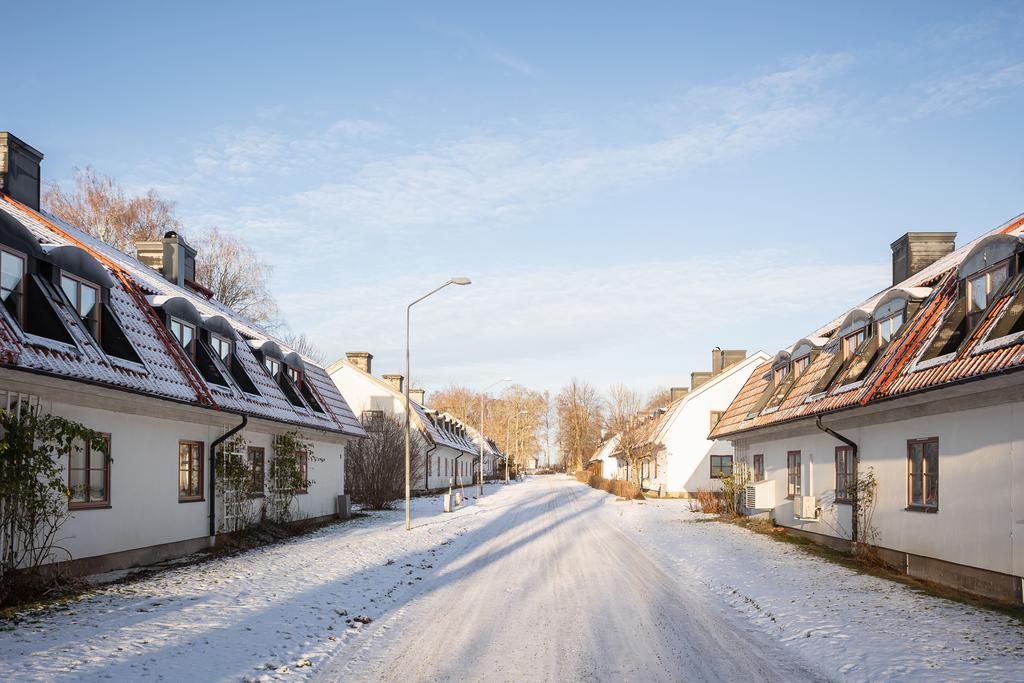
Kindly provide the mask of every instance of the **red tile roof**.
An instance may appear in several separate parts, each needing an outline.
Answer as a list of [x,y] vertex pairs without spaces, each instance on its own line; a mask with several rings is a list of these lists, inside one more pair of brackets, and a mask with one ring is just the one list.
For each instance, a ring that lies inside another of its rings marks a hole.
[[[1024,276],[1011,278],[987,310],[984,318],[953,354],[923,362],[919,360],[959,301],[958,267],[983,238],[1000,234],[1021,235],[1024,230],[1023,214],[943,258],[897,286],[905,288],[931,286],[931,292],[890,343],[881,349],[879,356],[860,381],[847,382],[852,361],[845,362],[823,391],[818,385],[841,351],[842,341],[836,333],[845,315],[829,323],[810,336],[828,337],[816,358],[793,385],[777,408],[756,409],[775,388],[772,376],[773,363],[765,363],[754,372],[713,431],[712,438],[719,438],[893,398],[907,394],[1024,368],[1024,334],[1009,335],[994,341],[987,337],[1024,287]],[[870,309],[890,287],[856,307]]]

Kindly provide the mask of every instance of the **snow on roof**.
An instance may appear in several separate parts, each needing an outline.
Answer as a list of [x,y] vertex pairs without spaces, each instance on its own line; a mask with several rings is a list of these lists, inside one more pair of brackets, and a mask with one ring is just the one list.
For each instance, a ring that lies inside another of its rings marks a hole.
[[[306,358],[304,380],[324,412],[294,405],[265,370],[245,341],[273,339],[231,308],[170,282],[147,266],[52,215],[35,211],[0,193],[0,212],[15,219],[42,243],[80,247],[113,275],[109,289],[109,309],[142,362],[138,363],[107,354],[64,305],[53,306],[73,340],[70,344],[26,334],[1,306],[6,351],[15,345],[15,367],[172,400],[240,413],[297,426],[361,436],[366,433],[325,371],[310,359]],[[231,382],[228,387],[206,382],[185,356],[167,344],[167,331],[150,306],[163,304],[172,299],[182,299],[205,318],[215,316],[228,320],[242,343],[234,343],[235,357],[259,391],[258,395],[245,392]]]
[[[1024,367],[1024,335],[1006,333],[1021,318],[1024,307],[1024,274],[1009,279],[986,309],[982,318],[953,351],[925,360],[921,359],[944,327],[955,321],[960,294],[958,268],[981,245],[1000,235],[1020,236],[1024,230],[1024,213],[971,241],[907,279],[881,291],[816,331],[811,337],[829,337],[814,360],[789,387],[776,387],[769,363],[755,370],[711,435],[721,437],[882,400]],[[888,344],[880,345],[876,339],[866,341],[851,359],[843,359],[840,336],[834,334],[844,322],[864,311],[869,315],[882,303],[901,296],[922,300]],[[786,393],[781,401],[766,407],[765,397],[770,392]]]

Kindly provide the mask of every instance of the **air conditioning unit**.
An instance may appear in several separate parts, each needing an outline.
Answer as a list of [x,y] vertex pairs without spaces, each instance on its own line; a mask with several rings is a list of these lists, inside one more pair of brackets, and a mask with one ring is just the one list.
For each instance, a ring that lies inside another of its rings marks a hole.
[[803,496],[798,496],[794,498],[794,515],[797,519],[806,520],[814,520],[818,518],[817,502],[814,496],[807,495]]
[[775,507],[775,482],[772,480],[753,482],[749,483],[745,486],[744,499],[744,507],[749,510],[769,510]]

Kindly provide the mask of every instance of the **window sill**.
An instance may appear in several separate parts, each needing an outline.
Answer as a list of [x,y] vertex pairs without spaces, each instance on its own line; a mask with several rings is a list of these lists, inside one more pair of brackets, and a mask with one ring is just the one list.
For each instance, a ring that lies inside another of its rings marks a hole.
[[938,512],[938,506],[932,506],[909,505],[905,507],[905,511],[913,512],[936,513]]
[[69,503],[68,509],[71,510],[110,509],[113,506],[108,502],[98,502],[96,503]]
[[181,503],[204,502],[206,498],[202,497],[193,497],[183,498],[179,497],[178,502]]

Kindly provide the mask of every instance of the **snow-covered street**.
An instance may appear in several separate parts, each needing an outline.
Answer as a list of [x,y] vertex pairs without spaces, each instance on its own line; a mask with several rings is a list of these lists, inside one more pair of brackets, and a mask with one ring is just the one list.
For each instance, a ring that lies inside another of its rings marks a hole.
[[0,636],[4,680],[346,680],[740,680],[834,679],[839,680],[1024,680],[1024,627],[1005,616],[921,594],[904,586],[834,566],[792,547],[729,525],[700,522],[683,501],[623,502],[564,477],[548,476],[505,487],[490,487],[485,498],[444,516],[437,498],[416,500],[413,532],[404,531],[401,511],[378,513],[284,543],[194,565],[184,565],[135,582],[103,587],[66,607],[34,614]]

